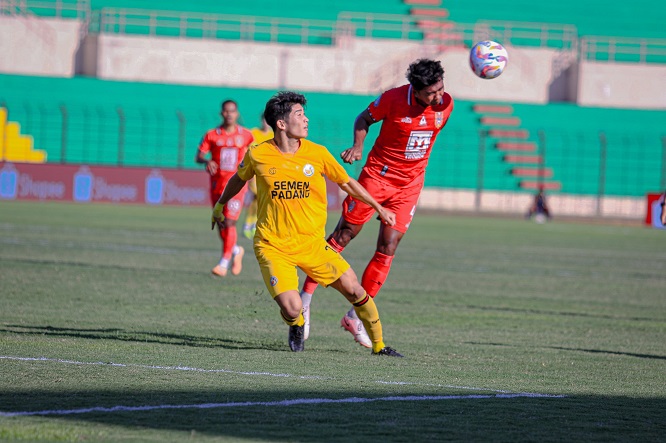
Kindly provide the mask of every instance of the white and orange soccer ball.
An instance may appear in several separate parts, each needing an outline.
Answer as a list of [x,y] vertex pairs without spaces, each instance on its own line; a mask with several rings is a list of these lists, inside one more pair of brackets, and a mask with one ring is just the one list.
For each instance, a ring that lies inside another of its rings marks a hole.
[[488,40],[476,43],[472,48],[470,52],[470,66],[475,75],[483,79],[494,79],[501,75],[505,68],[508,62],[508,52],[500,43]]

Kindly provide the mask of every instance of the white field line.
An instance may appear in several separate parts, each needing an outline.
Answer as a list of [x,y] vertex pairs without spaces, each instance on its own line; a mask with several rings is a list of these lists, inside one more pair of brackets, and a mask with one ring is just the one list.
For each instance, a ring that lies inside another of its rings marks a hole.
[[342,403],[364,403],[380,401],[431,401],[485,399],[500,398],[504,399],[525,397],[532,398],[561,398],[565,396],[557,395],[534,394],[493,394],[489,395],[457,395],[435,396],[395,396],[372,398],[364,398],[354,397],[338,399],[314,398],[310,399],[306,398],[265,402],[244,402],[210,403],[182,405],[172,405],[168,404],[160,405],[132,406],[95,407],[87,408],[32,411],[0,412],[0,416],[6,417],[44,415],[64,415],[94,413],[104,413],[146,411],[165,409],[201,409],[224,408],[258,406],[284,406]]
[[[0,416],[7,417],[41,415],[62,415],[92,413],[96,412],[105,413],[137,411],[146,411],[162,409],[202,409],[257,406],[287,406],[307,404],[348,403],[359,403],[381,401],[428,401],[507,398],[564,398],[564,395],[557,395],[533,393],[513,393],[509,391],[465,386],[409,382],[386,381],[378,380],[373,383],[407,386],[411,385],[493,392],[493,394],[453,395],[431,396],[395,396],[372,398],[363,398],[355,397],[340,399],[297,399],[267,402],[245,402],[211,403],[183,405],[162,405],[95,407],[75,409],[62,409],[56,410],[0,412]],[[333,377],[311,376],[302,376],[290,374],[265,372],[237,371],[222,369],[207,369],[182,366],[167,366],[132,364],[128,364],[108,362],[88,362],[42,357],[32,357],[0,356],[0,360],[7,360],[33,362],[51,362],[84,366],[130,367],[157,370],[189,371],[205,373],[219,373],[254,376],[281,377],[292,377],[300,379],[333,380]]]
[[[43,362],[53,362],[67,364],[87,366],[99,366],[128,367],[157,370],[187,371],[205,373],[222,373],[239,375],[275,377],[322,380],[333,380],[333,377],[315,376],[307,376],[284,373],[257,372],[247,371],[236,371],[224,369],[207,369],[184,366],[160,366],[156,365],[128,364],[108,362],[86,362],[43,357],[32,357],[0,356],[0,360],[28,361]],[[543,394],[531,393],[515,393],[510,391],[486,388],[452,385],[426,383],[394,381],[376,380],[371,383],[407,386],[426,386],[442,388],[490,392],[501,394],[515,394],[540,396]]]

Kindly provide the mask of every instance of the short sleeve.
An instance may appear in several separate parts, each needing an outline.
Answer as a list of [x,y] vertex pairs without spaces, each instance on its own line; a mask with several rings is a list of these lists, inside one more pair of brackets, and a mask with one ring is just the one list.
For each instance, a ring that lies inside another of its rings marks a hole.
[[389,103],[389,99],[386,93],[383,93],[374,101],[368,106],[368,110],[373,119],[376,121],[384,120],[387,117],[390,106]]
[[248,150],[245,154],[242,160],[238,166],[237,173],[238,177],[245,181],[249,181],[255,174],[250,153],[252,151]]
[[323,151],[324,151],[321,157],[323,162],[324,170],[324,174],[332,181],[338,184],[344,184],[349,182],[349,176],[345,170],[340,163],[336,161],[336,160],[328,150],[324,148]]
[[210,151],[208,134],[205,134],[202,138],[199,144],[198,150],[202,152],[203,153],[207,153]]

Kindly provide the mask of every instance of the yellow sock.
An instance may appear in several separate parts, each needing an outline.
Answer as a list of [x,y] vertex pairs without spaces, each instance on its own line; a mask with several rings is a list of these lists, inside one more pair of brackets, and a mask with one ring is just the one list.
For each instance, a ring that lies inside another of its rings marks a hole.
[[300,312],[298,317],[294,319],[293,319],[286,317],[282,311],[280,311],[281,316],[283,320],[287,325],[292,326],[303,326],[305,322],[302,313],[302,311]]
[[373,344],[373,352],[378,352],[385,347],[383,340],[382,327],[378,311],[373,299],[366,293],[362,298],[353,303],[354,309],[358,317],[363,323]]

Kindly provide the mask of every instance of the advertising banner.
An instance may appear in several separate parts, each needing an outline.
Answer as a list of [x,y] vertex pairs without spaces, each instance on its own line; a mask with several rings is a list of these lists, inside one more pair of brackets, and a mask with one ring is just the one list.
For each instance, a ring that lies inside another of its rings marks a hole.
[[[20,163],[0,162],[0,200],[19,200],[60,201],[86,203],[92,202],[190,206],[195,205],[210,205],[209,186],[209,178],[204,170],[186,170],[100,166]],[[338,186],[328,182],[328,197],[329,209],[340,209],[342,202]]]

